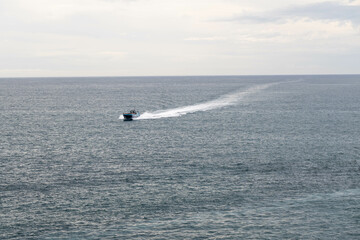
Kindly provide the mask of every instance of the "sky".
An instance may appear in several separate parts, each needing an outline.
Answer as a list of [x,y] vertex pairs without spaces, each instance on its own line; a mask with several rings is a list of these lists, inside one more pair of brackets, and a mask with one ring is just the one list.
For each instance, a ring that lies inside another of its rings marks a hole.
[[171,76],[212,75],[266,75],[289,74],[360,74],[360,0],[336,0],[332,1],[312,0],[150,0],[0,0],[0,77],[61,77],[84,76]]

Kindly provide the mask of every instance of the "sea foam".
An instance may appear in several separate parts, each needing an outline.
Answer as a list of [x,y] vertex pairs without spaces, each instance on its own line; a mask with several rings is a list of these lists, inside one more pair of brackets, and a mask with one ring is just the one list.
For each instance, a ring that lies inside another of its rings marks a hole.
[[[189,105],[176,108],[162,110],[158,110],[153,112],[145,112],[136,120],[152,119],[156,119],[174,117],[178,117],[189,113],[193,113],[201,111],[206,111],[223,108],[224,107],[238,104],[243,98],[249,95],[256,93],[269,87],[277,83],[271,83],[267,84],[264,84],[253,86],[244,90],[224,95],[216,99],[192,105]],[[118,119],[123,119],[122,114]]]

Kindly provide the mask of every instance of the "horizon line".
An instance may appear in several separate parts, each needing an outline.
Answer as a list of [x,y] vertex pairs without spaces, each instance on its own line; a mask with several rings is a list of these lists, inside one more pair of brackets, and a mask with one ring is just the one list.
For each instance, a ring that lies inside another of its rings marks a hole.
[[360,75],[360,73],[356,73],[336,74],[329,74],[323,73],[321,74],[257,74],[259,75],[254,74],[232,75],[234,74],[224,75],[220,74],[212,75],[140,75],[108,76],[103,76],[99,75],[95,76],[50,76],[28,77],[0,77],[0,79],[23,79],[44,78],[138,78],[142,77],[146,78],[157,77],[233,77],[240,76],[246,77],[267,76],[342,76],[340,75],[349,76],[353,76]]

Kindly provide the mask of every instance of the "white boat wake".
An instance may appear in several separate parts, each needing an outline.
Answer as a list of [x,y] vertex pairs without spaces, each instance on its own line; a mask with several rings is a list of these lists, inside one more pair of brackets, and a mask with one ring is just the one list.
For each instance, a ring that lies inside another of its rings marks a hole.
[[[152,112],[145,112],[138,117],[136,120],[152,119],[156,119],[174,117],[178,117],[189,113],[193,113],[201,111],[205,111],[222,108],[228,106],[235,105],[241,101],[245,97],[252,94],[256,93],[278,83],[270,83],[268,84],[257,85],[244,90],[246,91],[237,92],[225,95],[217,99],[193,105],[186,106],[164,110],[160,110]],[[122,114],[118,119],[123,119]]]

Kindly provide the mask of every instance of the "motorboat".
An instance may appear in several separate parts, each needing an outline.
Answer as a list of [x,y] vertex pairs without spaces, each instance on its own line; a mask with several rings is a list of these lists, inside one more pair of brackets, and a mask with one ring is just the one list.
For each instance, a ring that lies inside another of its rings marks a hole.
[[139,117],[140,115],[140,113],[139,112],[135,110],[132,110],[127,113],[123,113],[124,121],[130,121],[134,119]]

